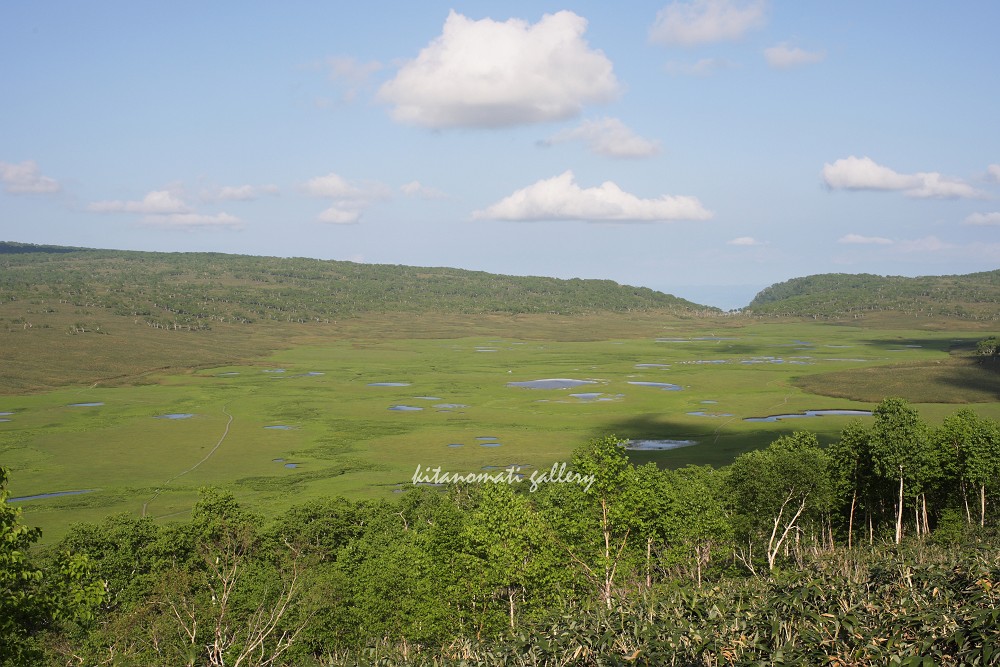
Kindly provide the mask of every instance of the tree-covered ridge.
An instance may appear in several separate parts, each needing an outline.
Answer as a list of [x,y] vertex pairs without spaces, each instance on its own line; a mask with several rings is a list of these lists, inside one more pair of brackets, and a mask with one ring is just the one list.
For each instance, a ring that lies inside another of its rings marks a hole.
[[797,278],[767,287],[756,295],[744,311],[757,315],[781,315],[819,317],[861,316],[867,313],[882,311],[894,311],[910,314],[993,320],[1000,318],[1000,270],[962,275],[909,277],[862,274],[823,274]]
[[209,328],[213,322],[248,323],[259,321],[298,322],[321,321],[364,313],[408,313],[429,312],[522,314],[529,313],[579,314],[588,312],[669,310],[678,312],[717,311],[649,288],[624,286],[609,280],[558,279],[543,277],[519,277],[456,269],[364,264],[341,261],[202,253],[171,253],[53,248],[0,242],[0,302],[29,299],[92,308],[107,308],[119,315],[143,319],[156,327],[192,329]]

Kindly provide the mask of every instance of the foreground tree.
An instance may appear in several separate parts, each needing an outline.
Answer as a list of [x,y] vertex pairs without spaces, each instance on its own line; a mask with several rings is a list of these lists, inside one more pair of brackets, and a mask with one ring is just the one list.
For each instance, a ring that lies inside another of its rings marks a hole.
[[898,493],[896,501],[895,543],[899,544],[902,539],[904,500],[904,484],[908,477],[911,482],[916,481],[918,469],[922,458],[922,451],[928,444],[928,430],[915,408],[902,398],[885,398],[873,411],[874,421],[870,430],[872,456],[876,473],[882,478],[898,480]]
[[0,665],[18,665],[37,664],[42,648],[36,643],[41,634],[66,622],[86,622],[93,619],[95,610],[105,598],[104,583],[93,578],[89,561],[85,556],[68,553],[58,554],[46,568],[33,562],[29,549],[42,536],[39,529],[25,526],[21,521],[22,509],[8,504],[7,469],[0,467]]
[[798,541],[806,521],[819,519],[829,506],[831,495],[828,455],[820,448],[814,433],[797,432],[789,436],[783,436],[771,444],[767,449],[752,451],[739,456],[731,466],[728,476],[728,490],[736,528],[747,548],[737,551],[737,558],[752,572],[756,574],[753,552],[754,547],[763,548],[769,570],[773,570],[782,551],[789,551],[789,540]]

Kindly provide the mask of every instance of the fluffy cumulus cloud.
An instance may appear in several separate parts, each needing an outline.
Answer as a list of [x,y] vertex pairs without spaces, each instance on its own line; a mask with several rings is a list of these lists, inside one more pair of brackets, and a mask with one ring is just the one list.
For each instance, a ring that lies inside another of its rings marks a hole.
[[57,181],[49,177],[42,175],[38,166],[34,161],[25,161],[17,164],[0,162],[0,180],[3,184],[5,191],[11,194],[50,194],[60,191],[60,186]]
[[852,245],[889,245],[893,243],[889,238],[865,236],[853,233],[850,233],[838,239],[838,243]]
[[652,41],[669,45],[692,46],[738,39],[751,30],[763,26],[766,18],[766,3],[761,0],[742,1],[736,0],[694,0],[686,2],[676,0],[660,10],[650,31],[650,37]]
[[516,192],[487,208],[473,213],[473,218],[518,221],[574,220],[587,221],[644,222],[686,220],[705,220],[712,217],[712,213],[704,208],[696,197],[666,195],[653,199],[643,199],[624,191],[613,182],[606,182],[597,187],[582,188],[576,183],[572,172],[568,171],[556,177],[539,181]]
[[588,21],[568,10],[546,15],[535,25],[515,18],[502,22],[490,19],[474,20],[452,11],[445,22],[442,34],[421,51],[416,58],[404,64],[393,79],[379,89],[379,99],[392,105],[391,115],[396,121],[432,128],[463,127],[498,127],[566,119],[578,115],[586,104],[607,102],[616,97],[619,87],[611,62],[601,51],[590,48],[584,37]]
[[868,157],[860,158],[852,156],[823,165],[822,173],[823,180],[830,189],[900,191],[910,198],[970,198],[982,196],[979,192],[963,181],[945,177],[936,172],[920,172],[913,174],[901,174],[887,167],[878,164]]
[[1000,226],[1000,212],[980,213],[978,212],[968,215],[964,221],[964,224],[975,226]]
[[128,213],[151,214],[177,214],[190,212],[189,206],[176,194],[167,190],[150,191],[142,200],[126,201],[118,200],[94,202],[88,205],[88,210],[101,213]]
[[764,54],[766,60],[771,67],[779,69],[786,69],[821,62],[825,57],[825,52],[809,52],[797,47],[793,47],[783,44],[765,49]]
[[379,182],[360,182],[350,181],[335,173],[331,173],[324,176],[313,178],[302,185],[302,190],[306,195],[333,200],[332,205],[319,214],[318,218],[320,222],[335,224],[351,224],[359,222],[364,210],[376,202],[390,198],[391,193],[388,187]]
[[594,153],[608,157],[623,158],[641,158],[653,156],[660,152],[659,143],[642,137],[636,134],[617,118],[605,118],[598,120],[585,120],[579,126],[560,132],[542,143],[548,145],[570,141],[581,141]]

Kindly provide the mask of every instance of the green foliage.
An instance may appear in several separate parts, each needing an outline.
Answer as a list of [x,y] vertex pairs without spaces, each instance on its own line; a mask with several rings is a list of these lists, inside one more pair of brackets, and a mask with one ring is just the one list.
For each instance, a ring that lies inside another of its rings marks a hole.
[[104,583],[93,578],[90,561],[86,556],[65,551],[57,554],[46,563],[36,563],[29,550],[40,536],[40,530],[21,524],[21,509],[8,505],[7,470],[0,466],[0,665],[26,665],[38,660],[42,648],[36,643],[42,633],[68,623],[87,623],[93,619],[94,610],[105,598]]
[[823,274],[797,278],[770,286],[758,293],[744,311],[751,315],[783,315],[832,318],[861,317],[875,313],[891,311],[926,317],[937,316],[971,319],[996,320],[998,315],[997,306],[1000,301],[1000,270],[965,275],[916,277],[882,276],[867,274]]

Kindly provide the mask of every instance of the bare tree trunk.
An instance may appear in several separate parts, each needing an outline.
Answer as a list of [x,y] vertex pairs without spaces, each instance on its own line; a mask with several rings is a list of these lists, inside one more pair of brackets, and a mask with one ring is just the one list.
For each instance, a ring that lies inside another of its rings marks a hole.
[[967,524],[971,525],[972,521],[971,517],[971,513],[968,500],[968,495],[966,486],[964,480],[961,486],[961,490],[964,503],[967,520]]
[[980,488],[980,508],[981,510],[980,525],[985,527],[986,494],[985,496],[985,484],[982,484]]
[[930,533],[927,507],[926,494],[922,494],[922,517],[925,535],[929,535]]
[[853,493],[849,516],[848,544],[848,548],[851,549],[853,542],[853,527],[857,496],[857,490],[855,489]]
[[903,484],[904,480],[901,467],[900,471],[899,486],[898,505],[895,536],[895,543],[897,544],[901,543],[902,531],[903,505]]

